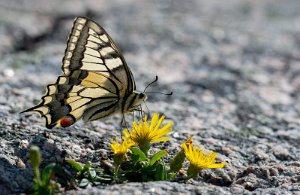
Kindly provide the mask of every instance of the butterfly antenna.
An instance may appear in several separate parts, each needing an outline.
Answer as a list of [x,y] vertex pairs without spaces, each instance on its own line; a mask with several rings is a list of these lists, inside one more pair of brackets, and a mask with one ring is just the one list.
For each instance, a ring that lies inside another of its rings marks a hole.
[[156,74],[155,79],[156,80],[154,80],[147,85],[144,90],[143,93],[145,93],[147,88],[153,84],[158,81],[158,77]]
[[155,92],[147,92],[147,94],[152,93],[156,93],[169,96],[173,95],[173,92],[166,93],[162,92],[157,92],[153,91]]
[[[148,84],[145,88],[143,92],[144,94],[146,92],[147,88],[153,84],[158,81],[158,77],[156,74],[155,79],[156,80],[154,80]],[[164,95],[168,95],[168,96],[173,94],[173,92],[166,93],[160,92],[147,92],[147,94],[150,93],[156,93]]]

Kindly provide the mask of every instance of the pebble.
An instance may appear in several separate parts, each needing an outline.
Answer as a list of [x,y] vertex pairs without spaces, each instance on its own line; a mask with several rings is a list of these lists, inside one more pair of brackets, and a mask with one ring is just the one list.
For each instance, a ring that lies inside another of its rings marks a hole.
[[22,148],[28,148],[29,144],[28,140],[21,140],[19,144],[19,147]]
[[2,71],[2,72],[5,77],[9,77],[10,78],[14,76],[15,74],[14,70],[9,68],[7,68]]
[[261,160],[265,160],[269,158],[269,154],[268,154],[264,151],[260,149],[256,149],[255,152],[255,154],[257,157],[258,158]]
[[25,163],[20,159],[19,158],[16,162],[16,166],[20,168],[21,169],[25,169],[26,167]]
[[290,153],[289,152],[285,147],[278,145],[273,147],[272,146],[272,151],[275,156],[279,159],[281,160],[285,160],[289,158],[290,157]]
[[280,104],[287,105],[292,103],[292,99],[288,93],[286,93],[275,87],[260,87],[259,90],[259,95],[268,102],[272,104]]

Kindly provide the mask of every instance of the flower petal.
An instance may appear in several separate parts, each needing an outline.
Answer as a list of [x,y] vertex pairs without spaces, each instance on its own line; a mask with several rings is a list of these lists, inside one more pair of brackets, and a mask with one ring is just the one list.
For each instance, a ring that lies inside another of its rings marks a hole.
[[156,124],[159,117],[159,114],[155,113],[152,118],[151,123],[149,129],[154,129],[155,124]]
[[[163,116],[159,117],[159,114],[155,113],[152,118],[149,127],[149,122],[147,121],[147,117],[145,117],[141,120],[137,122],[138,123],[134,122],[132,124],[132,130],[124,130],[124,138],[128,138],[132,140],[131,141],[135,143],[134,145],[139,146],[143,146],[144,147],[145,145],[157,142],[162,142],[167,141],[171,138],[166,137],[162,137],[165,136],[168,132],[169,134],[172,130],[171,126],[173,125],[173,122],[170,122],[165,125],[160,129],[160,127],[162,124],[165,117],[166,116]],[[149,148],[147,147],[149,146],[145,147],[145,148]]]
[[170,122],[167,124],[162,128],[157,131],[158,134],[163,135],[164,135],[171,132],[172,131],[171,126],[173,126],[174,123],[172,122]]
[[161,125],[165,117],[166,116],[161,116],[161,117],[155,127],[153,131],[157,131]]
[[208,151],[203,148],[197,147],[193,145],[192,146],[192,141],[190,138],[189,140],[182,144],[182,147],[186,157],[190,162],[191,167],[194,167],[196,171],[197,168],[199,171],[206,168],[223,168],[226,164],[225,162],[219,163],[215,163],[217,154],[216,152]]
[[154,139],[156,140],[151,141],[151,143],[162,142],[168,141],[171,139],[168,137],[161,137],[159,138]]
[[224,163],[218,163],[209,165],[207,168],[222,168],[228,163],[222,162]]

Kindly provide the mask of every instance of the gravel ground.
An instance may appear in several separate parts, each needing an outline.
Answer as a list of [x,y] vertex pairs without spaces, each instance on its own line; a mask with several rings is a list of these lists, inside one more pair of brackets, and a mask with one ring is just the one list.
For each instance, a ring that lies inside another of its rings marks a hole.
[[79,122],[68,128],[45,129],[43,120],[36,115],[18,113],[34,105],[40,98],[46,85],[55,81],[62,72],[60,68],[66,41],[74,18],[79,15],[91,17],[107,30],[122,50],[135,78],[138,89],[142,90],[158,74],[160,82],[152,89],[156,91],[175,92],[172,97],[155,94],[150,94],[147,104],[151,112],[165,113],[169,121],[175,122],[168,150],[175,153],[182,142],[192,135],[194,142],[219,153],[219,159],[230,163],[225,169],[204,170],[198,178],[187,183],[165,182],[131,183],[104,187],[72,190],[69,194],[205,194],[300,194],[300,55],[300,3],[296,0],[273,0],[257,1],[249,0],[207,1],[189,0],[185,1],[175,0],[160,1],[156,0],[144,1],[122,0],[101,1],[91,0],[86,1],[30,0],[23,1],[11,0],[0,0],[0,145],[0,194],[22,193],[32,186],[33,174],[28,162],[27,151],[31,145],[38,145],[42,150],[45,163],[54,162],[62,165],[67,157],[83,162],[91,161],[95,166],[105,154],[109,154],[108,142],[115,136],[120,134],[120,116],[113,116],[105,120],[88,123]]

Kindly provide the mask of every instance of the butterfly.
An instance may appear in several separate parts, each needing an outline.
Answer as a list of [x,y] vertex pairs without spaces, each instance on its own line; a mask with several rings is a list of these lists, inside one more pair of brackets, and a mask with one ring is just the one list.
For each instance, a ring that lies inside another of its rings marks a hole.
[[69,36],[66,50],[62,62],[63,75],[59,76],[54,84],[47,85],[46,89],[46,93],[39,104],[22,112],[38,112],[45,120],[47,128],[71,126],[81,118],[85,121],[90,121],[103,118],[117,112],[124,113],[130,112],[137,108],[147,97],[144,92],[137,92],[134,78],[122,54],[112,39],[102,27],[92,20],[84,17],[77,17],[74,22],[73,27]]

